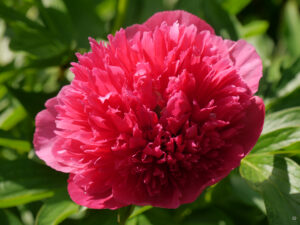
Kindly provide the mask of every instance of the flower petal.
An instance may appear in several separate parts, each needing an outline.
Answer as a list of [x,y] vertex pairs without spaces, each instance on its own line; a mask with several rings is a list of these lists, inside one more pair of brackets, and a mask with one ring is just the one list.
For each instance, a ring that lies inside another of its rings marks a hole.
[[240,40],[236,42],[228,40],[226,40],[225,43],[228,47],[230,56],[234,63],[240,75],[248,86],[252,92],[252,94],[256,93],[258,89],[259,83],[260,78],[261,80],[262,74],[262,63],[260,58],[254,47],[250,44],[243,40]]
[[[85,207],[96,209],[104,209],[102,208],[116,209],[125,206],[125,205],[121,203],[116,201],[113,197],[111,187],[105,184],[105,180],[103,180],[93,171],[86,172],[88,173],[78,175],[70,174],[68,181],[68,191],[70,196],[73,201],[80,205],[87,206]],[[90,191],[83,190],[88,186],[93,186],[94,185],[96,190]],[[102,182],[98,182],[100,178]]]
[[164,22],[171,27],[177,20],[179,24],[188,26],[193,24],[197,27],[198,31],[198,33],[204,30],[207,30],[214,34],[214,31],[212,27],[203,20],[196,16],[185,11],[181,10],[176,10],[174,11],[167,11],[159,12],[155,14],[151,17],[143,24],[142,25],[136,24],[125,29],[127,38],[129,38],[133,37],[136,32],[141,31],[147,31],[156,29],[154,28],[158,26],[159,26]]
[[46,109],[37,114],[36,119],[36,128],[34,136],[34,141],[33,141],[37,156],[41,159],[45,161],[47,165],[59,171],[66,172],[70,172],[70,168],[65,165],[57,160],[54,155],[53,152],[58,139],[54,131],[56,129],[55,120],[57,113],[55,107],[57,104],[57,97],[50,99],[46,102]]
[[244,126],[240,133],[240,134],[235,137],[237,144],[243,146],[244,152],[244,156],[240,157],[242,158],[249,153],[249,151],[253,148],[257,141],[260,135],[263,128],[265,113],[265,107],[263,101],[260,97],[254,96],[251,100],[251,104],[247,109],[243,121],[240,121],[240,124],[243,124]]

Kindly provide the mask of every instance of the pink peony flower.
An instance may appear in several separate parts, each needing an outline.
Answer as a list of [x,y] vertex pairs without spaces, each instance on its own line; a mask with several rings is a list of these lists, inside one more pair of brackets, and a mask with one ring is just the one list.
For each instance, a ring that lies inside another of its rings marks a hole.
[[109,44],[90,39],[92,52],[77,55],[79,63],[73,63],[71,71],[76,75],[71,84],[63,87],[57,96],[46,102],[46,109],[37,114],[34,141],[36,154],[52,168],[70,174],[68,182],[68,190],[71,197],[76,203],[91,208],[107,208],[114,209],[131,204],[140,205],[152,205],[158,207],[175,208],[182,204],[194,201],[206,187],[219,181],[240,164],[241,159],[253,148],[262,130],[264,118],[264,105],[262,100],[255,96],[262,73],[261,61],[253,46],[242,40],[235,42],[216,36],[213,29],[201,19],[184,11],[167,11],[158,13],[141,25],[134,25],[109,36]]

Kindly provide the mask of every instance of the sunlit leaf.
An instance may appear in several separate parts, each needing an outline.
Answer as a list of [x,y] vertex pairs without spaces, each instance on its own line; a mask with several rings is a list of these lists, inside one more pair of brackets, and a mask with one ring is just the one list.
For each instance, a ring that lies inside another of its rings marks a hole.
[[68,195],[65,191],[59,191],[54,197],[47,199],[39,211],[36,220],[35,225],[56,225],[63,221],[65,219],[72,214],[76,213],[79,209],[79,205],[78,205],[71,201],[69,196]]
[[204,18],[215,30],[217,34],[221,35],[225,38],[235,40],[239,39],[238,38],[238,34],[232,17],[220,6],[216,0],[214,0],[204,1],[206,0],[202,1],[203,6]]
[[251,1],[252,0],[219,0],[219,1],[225,10],[231,14],[236,14],[238,13],[248,5]]
[[283,18],[280,32],[280,36],[281,36],[288,51],[291,55],[295,57],[300,55],[300,47],[299,43],[300,29],[300,21],[299,6],[296,1],[292,0],[289,0],[285,5],[283,13]]
[[242,160],[240,171],[241,175],[247,180],[258,190],[260,191],[264,199],[265,204],[270,225],[294,225],[298,224],[297,217],[300,213],[300,166],[291,159],[271,156],[259,157],[261,156],[251,156],[253,157],[248,157]]
[[8,130],[15,126],[17,124],[26,117],[26,112],[24,108],[8,91],[6,87],[2,86],[0,86],[0,129],[4,130]]
[[48,167],[39,164],[27,159],[19,159],[14,161],[0,160],[0,207],[9,207],[19,205],[53,196],[54,192],[57,188],[66,187],[66,177],[62,174],[55,171]]

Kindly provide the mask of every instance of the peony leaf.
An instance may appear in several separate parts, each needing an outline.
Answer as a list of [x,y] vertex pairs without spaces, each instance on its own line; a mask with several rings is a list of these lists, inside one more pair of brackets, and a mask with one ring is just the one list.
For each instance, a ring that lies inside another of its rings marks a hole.
[[10,24],[10,26],[12,29],[10,48],[17,51],[25,51],[29,53],[39,59],[43,59],[52,57],[57,56],[59,57],[62,52],[66,51],[67,47],[52,34],[43,30],[33,29],[22,24],[14,23]]
[[266,210],[265,205],[263,199],[260,194],[256,191],[254,191],[246,181],[241,176],[231,172],[231,176],[229,176],[231,185],[232,185],[232,192],[236,195],[239,200],[246,204],[250,206],[254,206],[258,208],[265,214],[266,214]]
[[1,0],[0,5],[0,17],[7,21],[18,21],[26,24],[27,26],[38,29],[44,29],[43,26],[36,22],[30,19],[21,13],[17,11],[11,7],[8,7],[4,4],[3,4]]
[[243,38],[247,38],[251,37],[265,34],[268,28],[269,28],[269,24],[268,21],[264,20],[255,20],[245,25],[241,28],[242,36]]
[[135,217],[127,221],[126,225],[152,225],[154,224],[150,222],[150,221],[145,215],[141,214],[139,215],[138,215]]
[[223,38],[228,38],[233,40],[237,40],[238,39],[238,35],[233,19],[222,7],[219,3],[215,0],[206,1],[204,0],[202,4],[203,4],[203,8],[205,20],[215,29],[216,33],[223,36]]
[[300,107],[294,107],[270,114],[267,116],[265,121],[264,126],[262,133],[262,135],[264,135],[283,128],[289,128],[294,127],[292,128],[300,127]]
[[[148,223],[155,225],[172,225],[176,224],[175,220],[171,215],[169,211],[165,209],[156,208],[152,208],[154,209],[148,211],[143,214],[148,221]],[[143,225],[143,223],[140,223],[140,225]]]
[[247,157],[242,160],[240,171],[242,177],[249,181],[252,186],[261,193],[264,199],[268,218],[271,225],[288,225],[299,224],[300,206],[300,166],[295,162],[290,159],[276,156],[271,156],[261,157],[253,155],[252,157]]
[[234,224],[230,217],[218,208],[210,207],[212,208],[207,208],[203,210],[199,211],[196,211],[190,215],[186,217],[182,224],[185,225],[194,225],[198,224],[205,225],[213,225],[217,224],[228,225],[232,225]]
[[237,14],[242,10],[250,3],[251,3],[251,0],[219,0],[219,1],[224,9],[231,14]]
[[299,6],[296,1],[287,1],[287,2],[284,7],[282,20],[280,36],[282,39],[287,49],[289,54],[294,57],[296,57],[300,56],[299,35],[300,37],[300,21]]
[[117,211],[109,210],[87,210],[86,213],[85,217],[77,222],[76,222],[73,224],[80,225],[95,225],[99,224],[104,225],[118,225],[117,220]]
[[27,159],[17,159],[19,160],[10,161],[0,160],[0,207],[10,207],[19,205],[42,199],[53,196],[56,189],[62,187],[66,186],[65,182],[66,178],[65,176],[52,170],[45,166],[39,164]]
[[134,209],[134,210],[131,215],[130,215],[128,219],[134,218],[135,217],[141,214],[142,214],[147,211],[153,208],[152,206],[147,206],[139,207],[141,206],[136,206]]
[[134,205],[131,205],[123,207],[118,210],[118,223],[121,225],[125,225],[126,222],[129,217],[133,211],[135,206]]
[[[268,73],[273,74],[277,71],[278,75],[280,76],[276,79],[279,79],[280,82],[273,87],[273,92],[271,96],[277,96],[273,98],[272,98],[267,105],[267,109],[271,111],[276,111],[287,108],[297,106],[299,106],[300,88],[300,57],[296,58],[293,64],[287,68],[281,68],[279,64],[278,67],[275,71],[271,71]],[[275,64],[273,63],[272,67]]]
[[0,88],[0,129],[5,130],[9,130],[19,123],[22,120],[26,117],[26,111],[16,98],[8,91],[6,87],[1,85]]
[[295,106],[299,106],[299,101],[300,75],[299,70],[300,72],[300,57],[293,57],[293,63],[287,65],[286,61],[287,57],[283,55],[279,55],[273,59],[269,69],[268,68],[267,80],[273,84],[269,88],[269,92],[266,96],[270,98],[266,107],[268,110],[272,112]]
[[17,216],[8,210],[0,210],[0,217],[1,225],[3,224],[4,225],[23,225],[20,221]]
[[5,6],[3,3],[0,3],[0,17],[3,17],[10,31],[6,34],[11,38],[10,43],[10,49],[18,51],[25,51],[29,53],[39,59],[50,58],[50,57],[59,56],[62,52],[66,51],[66,46],[58,39],[56,34],[52,32],[46,27],[27,18],[26,16],[10,7]]
[[59,192],[53,197],[46,200],[44,204],[40,209],[37,216],[36,220],[35,225],[57,225],[69,216],[79,211],[79,205],[78,205],[71,201],[67,193],[65,192]]
[[[8,147],[9,148],[14,149],[21,153],[24,152],[28,152],[32,149],[31,144],[29,141],[16,139],[10,138],[0,137],[0,146]],[[0,132],[0,136],[2,133],[3,132]]]
[[279,129],[275,131],[265,135],[262,135],[259,139],[257,143],[251,152],[250,155],[266,153],[278,154],[274,151],[281,151],[277,153],[279,154],[286,153],[286,154],[291,153],[300,154],[300,150],[293,150],[293,152],[288,152],[283,150],[289,147],[289,146],[298,142],[300,142],[300,127],[295,127],[297,128],[287,128]]
[[[95,1],[89,0],[84,1],[84,5],[81,0],[65,0],[64,3],[74,28],[74,32],[75,32],[73,37],[76,41],[77,47],[80,48],[89,48],[88,41],[87,42],[88,37],[99,38],[105,38],[104,31],[105,33],[104,27],[104,23],[98,15],[95,9]],[[63,24],[60,25],[63,27]]]
[[53,94],[49,94],[42,92],[37,92],[39,93],[33,92],[28,92],[18,89],[9,88],[9,92],[13,94],[13,95],[22,105],[26,110],[27,114],[28,113],[33,119],[39,111],[43,108],[46,100],[53,97]]
[[45,25],[51,32],[53,34],[60,40],[67,45],[71,45],[72,37],[74,37],[74,30],[73,28],[71,19],[65,4],[64,1],[56,0],[49,1],[45,1],[37,0],[36,5],[41,13],[41,17]]
[[287,148],[293,144],[300,142],[300,107],[294,107],[270,114],[266,117],[262,134],[259,139],[257,143],[249,155],[265,154],[267,153],[274,154],[291,153],[300,154],[300,150],[289,149],[289,151],[283,151]]
[[260,192],[264,200],[266,208],[267,215],[271,225],[298,224],[299,218],[295,217],[300,214],[300,166],[295,162],[290,159],[276,156],[280,154],[300,154],[300,151],[296,144],[300,142],[300,107],[294,107],[269,114],[266,118],[262,134],[254,148],[248,156],[242,160],[240,170],[242,177],[249,181],[252,187]]

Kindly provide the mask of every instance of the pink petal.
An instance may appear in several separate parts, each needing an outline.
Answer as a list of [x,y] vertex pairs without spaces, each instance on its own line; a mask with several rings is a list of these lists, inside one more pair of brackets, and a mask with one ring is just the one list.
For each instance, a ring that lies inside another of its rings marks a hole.
[[[93,171],[90,175],[87,171],[86,174],[78,175],[70,174],[68,181],[68,191],[71,198],[77,204],[85,206],[89,208],[98,209],[105,209],[103,208],[116,209],[125,206],[125,205],[121,203],[116,201],[113,196],[111,188],[103,182],[100,184],[99,180],[99,176],[93,178]],[[92,183],[97,183],[97,189],[94,193],[90,193],[90,191],[85,191],[84,188]]]
[[34,141],[33,141],[37,156],[41,159],[45,161],[47,165],[59,171],[66,172],[70,172],[71,169],[67,167],[56,159],[53,153],[54,147],[58,140],[58,139],[54,131],[56,129],[55,120],[57,113],[55,107],[57,104],[57,97],[50,99],[46,102],[46,109],[37,114],[36,119],[36,130],[34,136]]
[[136,24],[127,28],[126,29],[126,36],[129,38],[133,37],[138,31],[148,31],[152,30],[152,31],[156,28],[154,27],[160,26],[163,22],[168,23],[166,24],[170,26],[173,25],[177,20],[179,24],[188,26],[193,24],[197,27],[198,31],[198,33],[204,30],[207,30],[214,34],[214,31],[212,27],[203,20],[194,15],[182,10],[176,10],[174,11],[167,11],[159,12],[155,14],[151,17],[143,24],[142,25]]
[[230,56],[238,70],[238,72],[248,86],[252,92],[253,95],[258,90],[259,82],[262,76],[262,64],[261,60],[254,47],[250,44],[243,40],[240,40],[236,42],[228,40],[226,40],[225,43],[228,47]]
[[235,137],[236,143],[239,145],[243,146],[244,152],[244,156],[241,157],[241,158],[248,154],[251,149],[253,148],[257,141],[260,135],[263,128],[265,113],[265,107],[263,101],[260,97],[254,96],[251,100],[251,105],[247,108],[245,118],[244,116],[244,121],[239,122],[244,125],[244,127],[241,131],[240,134]]

